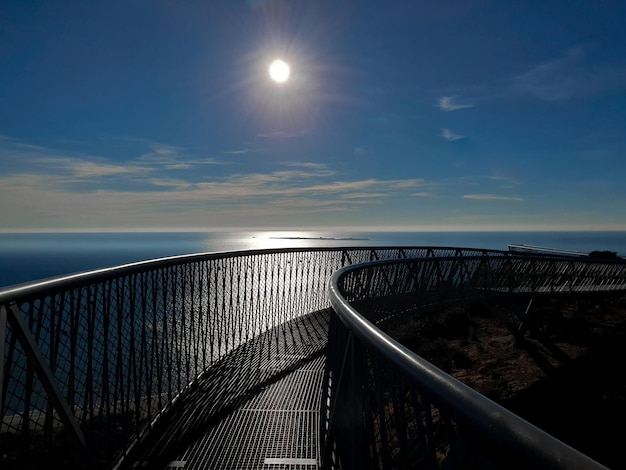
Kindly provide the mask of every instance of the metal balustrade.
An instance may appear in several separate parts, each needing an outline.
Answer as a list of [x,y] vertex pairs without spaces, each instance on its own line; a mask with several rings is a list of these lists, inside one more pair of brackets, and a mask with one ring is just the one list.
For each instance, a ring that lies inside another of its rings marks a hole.
[[605,262],[576,258],[517,256],[504,252],[487,256],[472,256],[373,262],[343,268],[333,275],[330,288],[331,303],[338,315],[331,318],[327,359],[327,387],[324,392],[321,429],[323,444],[322,467],[335,469],[390,468],[585,468],[603,468],[601,465],[530,424],[471,389],[396,342],[380,329],[386,326],[446,305],[474,300],[520,295],[575,294],[626,290],[626,265],[623,261]]
[[[625,283],[617,263],[571,264],[539,257],[514,256],[508,252],[442,247],[349,248],[264,250],[180,256],[72,275],[0,290],[0,433],[0,465],[3,469],[55,467],[88,468],[120,468],[132,464],[132,452],[167,423],[171,410],[189,396],[198,381],[210,382],[212,372],[238,349],[278,327],[331,306],[327,293],[328,279],[342,266],[378,260],[418,258],[408,270],[380,268],[374,274],[342,275],[342,290],[335,290],[333,304],[344,295],[361,308],[370,304],[377,309],[364,311],[366,318],[399,318],[398,311],[408,312],[470,292],[493,295],[542,288],[547,291],[617,288]],[[365,377],[374,366],[382,377],[394,373],[393,386],[408,390],[415,372],[410,368],[398,372],[382,359],[373,366],[365,361],[362,368],[350,368],[352,375]],[[336,438],[337,421],[327,418],[323,434],[328,440],[326,455],[335,457],[348,448]],[[330,364],[339,364],[346,354],[336,343],[340,329],[332,327],[328,358]],[[337,416],[339,372],[330,368],[330,386],[326,392],[333,404],[332,416]],[[412,413],[425,408],[424,396],[436,403],[428,393],[411,392],[417,404]],[[392,460],[403,438],[398,434],[398,446],[383,438]],[[352,332],[346,343],[353,349],[365,339]],[[371,439],[356,431],[354,439],[364,439],[362,449],[372,449]],[[338,307],[341,316],[356,314],[347,303]],[[371,341],[377,342],[378,333],[374,328]],[[390,390],[375,388],[386,397]],[[414,292],[421,292],[416,305]],[[350,357],[367,357],[361,352]]]
[[267,250],[181,256],[84,273],[0,290],[0,367],[4,370],[0,380],[0,460],[2,468],[39,468],[43,465],[101,468],[122,464],[129,451],[144,438],[193,383],[236,348],[267,331],[305,314],[330,307],[326,293],[328,279],[334,271],[344,265],[371,260],[420,256],[437,256],[479,252],[450,248],[355,248]]

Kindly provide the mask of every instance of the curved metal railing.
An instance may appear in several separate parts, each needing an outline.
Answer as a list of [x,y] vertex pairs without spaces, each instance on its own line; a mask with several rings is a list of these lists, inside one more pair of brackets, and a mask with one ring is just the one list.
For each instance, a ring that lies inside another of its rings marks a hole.
[[202,374],[211,374],[212,366],[245,342],[295,318],[330,306],[326,292],[328,280],[334,271],[345,265],[380,259],[474,255],[488,256],[491,251],[454,248],[365,248],[351,248],[268,250],[190,255],[138,263],[0,289],[0,408],[0,468],[80,467],[105,468],[123,464],[129,450],[151,432],[177,400]]
[[597,463],[501,407],[453,378],[393,340],[377,327],[453,303],[496,296],[558,294],[626,290],[626,264],[622,262],[597,262],[575,258],[523,256],[502,252],[483,256],[468,256],[374,262],[344,268],[334,274],[330,286],[330,299],[337,316],[331,318],[327,362],[327,386],[323,401],[321,431],[323,444],[322,468],[347,469],[378,468],[444,468],[493,466],[499,468],[604,468]]
[[[377,293],[396,294],[399,286],[430,292],[430,302],[438,302],[456,292],[455,282],[484,279],[491,272],[491,280],[475,284],[475,290],[487,288],[499,294],[510,289],[513,281],[526,288],[546,284],[542,279],[559,279],[549,288],[560,289],[569,284],[581,285],[591,279],[588,289],[610,281],[612,274],[550,263],[543,265],[529,257],[521,257],[519,263],[528,263],[526,268],[492,264],[491,258],[505,259],[514,256],[496,251],[438,247],[356,248],[266,250],[192,255],[143,262],[0,289],[0,420],[0,461],[2,468],[39,468],[43,467],[104,468],[125,464],[125,456],[167,417],[169,411],[200,377],[211,373],[215,364],[246,342],[289,321],[330,306],[327,294],[328,278],[340,267],[370,261],[403,258],[429,258],[440,260],[391,277],[377,284],[395,288]],[[356,283],[354,292],[367,304],[373,291]],[[414,308],[406,296],[396,296],[395,302],[404,309]],[[379,309],[381,319],[390,313]],[[518,269],[531,274],[520,276]],[[467,262],[450,261],[462,258]]]

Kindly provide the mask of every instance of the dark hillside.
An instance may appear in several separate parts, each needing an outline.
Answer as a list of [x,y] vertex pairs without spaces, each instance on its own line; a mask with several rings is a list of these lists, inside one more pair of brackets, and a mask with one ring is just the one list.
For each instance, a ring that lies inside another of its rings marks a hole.
[[623,370],[626,359],[626,297],[597,297],[562,300],[554,298],[534,302],[529,310],[528,323],[522,326],[519,318],[527,307],[495,304],[477,304],[449,309],[418,321],[412,321],[390,332],[404,344],[458,379],[575,448],[611,468],[622,468],[624,464],[622,444],[625,436],[623,431],[626,420],[626,375]]

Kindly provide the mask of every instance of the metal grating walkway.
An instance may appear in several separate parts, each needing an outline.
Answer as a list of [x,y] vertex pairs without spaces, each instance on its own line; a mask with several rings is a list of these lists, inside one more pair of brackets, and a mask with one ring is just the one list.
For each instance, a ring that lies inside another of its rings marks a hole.
[[214,426],[182,452],[176,458],[167,468],[202,469],[210,468],[225,469],[316,469],[318,461],[319,408],[324,366],[323,357],[319,358],[296,370],[263,390],[260,394],[231,413]]
[[199,469],[221,469],[310,470],[318,468],[319,454],[319,415],[325,360],[329,314],[327,310],[292,321],[245,344],[227,357],[183,397],[170,418],[154,433],[150,441],[143,444],[139,455],[134,458],[134,468]]

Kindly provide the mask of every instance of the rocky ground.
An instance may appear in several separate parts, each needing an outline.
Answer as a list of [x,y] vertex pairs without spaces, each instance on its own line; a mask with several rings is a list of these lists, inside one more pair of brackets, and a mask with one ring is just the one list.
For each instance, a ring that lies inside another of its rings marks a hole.
[[407,323],[391,333],[404,344],[463,382],[577,449],[611,468],[626,468],[626,458],[621,447],[626,437],[626,377],[624,365],[626,360],[626,296],[534,300],[532,305],[487,304],[483,303],[449,309],[425,319]]

